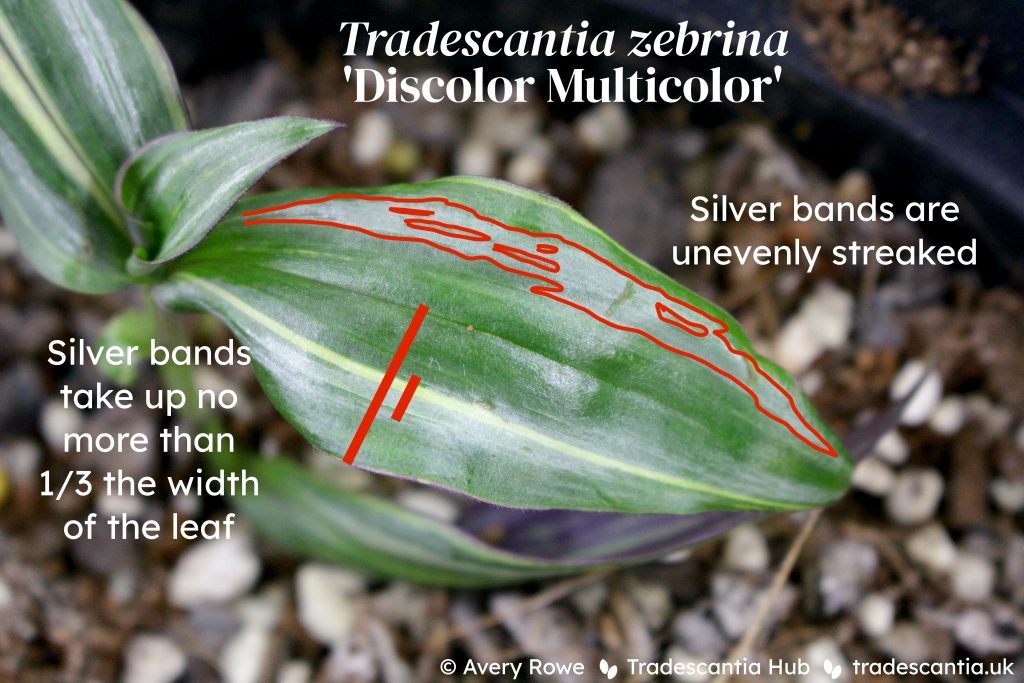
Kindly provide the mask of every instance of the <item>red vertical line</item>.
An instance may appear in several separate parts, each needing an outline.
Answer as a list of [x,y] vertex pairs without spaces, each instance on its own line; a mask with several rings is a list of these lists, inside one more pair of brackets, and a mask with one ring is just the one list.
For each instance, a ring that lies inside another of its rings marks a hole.
[[412,375],[409,379],[404,391],[399,400],[391,416],[393,420],[400,422],[404,416],[406,410],[420,382],[420,377],[416,375]]
[[365,414],[356,431],[343,459],[347,464],[352,464],[368,432],[382,405],[387,393],[394,381],[402,363],[429,309],[426,305],[420,304],[415,313],[397,349]]

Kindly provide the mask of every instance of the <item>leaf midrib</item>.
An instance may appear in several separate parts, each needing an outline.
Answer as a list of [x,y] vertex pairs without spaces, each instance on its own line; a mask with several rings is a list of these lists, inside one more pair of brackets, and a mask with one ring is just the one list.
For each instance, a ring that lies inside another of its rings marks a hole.
[[[783,501],[757,498],[641,467],[607,457],[558,440],[518,424],[503,420],[492,413],[426,387],[421,387],[417,394],[419,399],[507,433],[512,434],[559,452],[572,459],[600,466],[610,470],[685,491],[693,491],[743,504],[753,509],[798,510],[803,506]],[[233,294],[209,281],[182,271],[173,277],[192,283],[212,294],[277,336],[310,354],[349,373],[372,382],[380,381],[381,372],[344,356],[294,332],[260,311],[255,309]],[[395,385],[403,390],[407,382],[396,378]]]

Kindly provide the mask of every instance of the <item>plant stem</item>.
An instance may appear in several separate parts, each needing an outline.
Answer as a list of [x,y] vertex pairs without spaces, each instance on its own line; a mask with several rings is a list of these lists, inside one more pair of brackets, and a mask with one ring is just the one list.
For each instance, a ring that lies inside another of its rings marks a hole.
[[[182,390],[187,398],[182,413],[189,422],[198,423],[202,421],[202,416],[194,401],[197,389],[194,370],[191,365],[177,365],[169,359],[167,363],[159,367],[158,371],[166,389]],[[148,289],[146,295],[147,309],[155,320],[156,335],[160,342],[170,349],[177,346],[188,345],[189,341],[180,317],[155,303]]]

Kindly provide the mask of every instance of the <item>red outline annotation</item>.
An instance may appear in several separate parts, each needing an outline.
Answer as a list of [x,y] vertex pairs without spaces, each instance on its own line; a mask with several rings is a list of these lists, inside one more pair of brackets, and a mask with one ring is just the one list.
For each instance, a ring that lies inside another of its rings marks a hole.
[[[351,194],[333,194],[323,197],[297,201],[242,213],[245,225],[272,224],[295,224],[331,227],[352,231],[383,240],[420,243],[469,261],[484,261],[504,271],[541,282],[530,287],[530,292],[574,308],[613,329],[640,335],[668,351],[695,361],[734,383],[751,397],[757,410],[770,419],[786,427],[791,434],[813,450],[832,457],[838,457],[838,453],[801,413],[794,398],[778,381],[762,368],[754,356],[733,346],[728,337],[729,328],[726,323],[691,304],[670,295],[661,288],[643,281],[587,248],[558,234],[534,232],[508,225],[466,206],[441,197],[400,198],[387,196]],[[408,235],[385,234],[366,227],[325,220],[297,218],[252,218],[300,206],[319,204],[335,200],[358,200],[409,205],[437,203],[466,212],[478,220],[505,231],[550,241],[536,244],[536,254],[496,242],[492,246],[493,253],[512,259],[529,267],[552,274],[558,273],[561,267],[558,261],[539,254],[550,256],[566,247],[579,251],[641,287],[656,294],[714,324],[714,330],[659,302],[655,307],[656,316],[663,322],[696,337],[716,336],[730,353],[747,361],[758,375],[784,396],[800,423],[815,439],[810,439],[784,419],[766,409],[755,391],[738,377],[697,354],[675,347],[643,329],[617,323],[578,303],[560,295],[565,289],[564,285],[544,275],[505,265],[492,256],[466,253],[434,241],[425,235],[431,233],[458,240],[481,243],[492,241],[495,237],[480,230],[434,219],[435,211],[407,206],[389,206],[388,211],[404,217],[404,224],[413,231]],[[362,441],[387,392],[383,380],[344,460],[350,463]],[[391,365],[400,364],[409,347],[401,345]],[[395,419],[401,419],[407,400],[397,406]],[[390,365],[384,379],[388,388],[394,379]]]

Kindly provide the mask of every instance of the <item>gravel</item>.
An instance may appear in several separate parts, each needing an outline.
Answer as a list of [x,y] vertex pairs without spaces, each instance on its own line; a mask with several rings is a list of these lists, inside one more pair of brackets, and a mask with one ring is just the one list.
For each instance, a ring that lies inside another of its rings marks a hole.
[[236,529],[230,538],[201,541],[192,545],[178,560],[168,578],[167,593],[170,604],[182,608],[190,608],[208,604],[219,604],[229,602],[247,593],[255,584],[260,574],[261,564],[249,538]]
[[937,470],[925,468],[911,468],[900,473],[886,499],[886,509],[891,519],[901,525],[910,526],[924,523],[935,516],[944,491],[944,480]]
[[393,144],[395,136],[394,126],[389,115],[384,111],[375,109],[367,112],[358,118],[355,124],[352,139],[352,157],[355,163],[361,166],[371,166],[381,162]]
[[609,154],[622,150],[629,142],[633,135],[633,124],[628,109],[620,103],[603,103],[595,106],[578,117],[574,125],[576,133],[583,147],[593,152],[604,154]]
[[905,546],[907,554],[910,558],[930,571],[937,573],[946,573],[952,569],[957,559],[957,549],[947,530],[941,524],[932,523],[916,531],[907,538]]
[[895,401],[903,399],[913,391],[913,395],[903,409],[900,420],[902,425],[915,426],[923,424],[930,419],[942,400],[943,388],[942,378],[937,371],[921,360],[915,359],[908,362],[897,374],[890,387],[890,397]]
[[775,356],[782,366],[794,373],[800,373],[809,368],[820,355],[826,351],[841,348],[848,338],[851,328],[854,302],[851,294],[830,283],[822,283],[802,303],[796,315],[784,325],[775,346]]
[[867,595],[858,603],[855,611],[858,622],[862,631],[871,638],[881,638],[888,634],[892,629],[896,612],[895,602],[885,594],[875,592]]
[[986,558],[969,553],[959,553],[952,567],[951,578],[954,595],[967,602],[980,602],[988,599],[992,595],[995,583],[996,575],[995,569],[991,561]]
[[498,150],[492,143],[484,139],[477,138],[468,140],[460,145],[456,151],[453,163],[453,168],[456,174],[482,176],[486,177],[495,175],[498,171]]
[[841,540],[827,546],[820,561],[818,587],[821,596],[823,614],[832,616],[857,603],[861,597],[868,581],[874,576],[878,563],[878,557],[875,548],[870,544],[855,540]]
[[364,580],[361,576],[345,570],[320,564],[305,564],[296,573],[296,595],[299,619],[304,629],[316,640],[326,645],[334,645],[346,641],[352,633],[358,614],[356,599],[362,591]]
[[121,683],[172,683],[184,673],[187,665],[187,657],[178,645],[171,639],[161,635],[142,634],[132,638],[125,648],[125,665]]
[[891,492],[895,484],[896,476],[893,469],[877,458],[872,457],[865,459],[858,463],[853,473],[852,482],[853,486],[876,497],[884,497]]
[[723,564],[725,568],[745,572],[758,574],[768,570],[770,559],[769,549],[764,534],[758,527],[751,525],[743,525],[730,532],[727,538],[723,555]]
[[898,431],[892,430],[883,435],[879,440],[875,446],[875,454],[881,459],[890,465],[899,466],[906,463],[910,454],[910,449],[906,441]]

